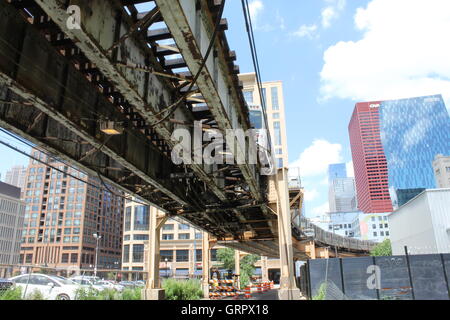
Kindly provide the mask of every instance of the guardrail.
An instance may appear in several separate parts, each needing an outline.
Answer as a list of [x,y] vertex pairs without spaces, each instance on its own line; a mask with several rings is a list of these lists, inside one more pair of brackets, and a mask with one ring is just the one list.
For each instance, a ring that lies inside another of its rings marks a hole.
[[342,248],[359,251],[371,251],[375,247],[376,243],[371,241],[355,239],[341,236],[325,230],[312,223],[306,218],[302,217],[300,220],[301,226],[301,230],[312,229],[314,232],[314,240],[321,243],[335,247]]

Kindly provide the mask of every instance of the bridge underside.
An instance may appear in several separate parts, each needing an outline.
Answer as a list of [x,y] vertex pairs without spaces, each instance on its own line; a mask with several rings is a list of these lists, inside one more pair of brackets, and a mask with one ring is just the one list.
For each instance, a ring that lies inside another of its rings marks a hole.
[[[218,15],[217,1],[200,1],[202,9],[183,8],[178,1],[157,1],[149,12],[139,13],[134,5],[145,1],[65,1],[49,0],[34,1],[0,0],[0,126],[22,137],[93,176],[102,176],[106,183],[146,201],[172,216],[178,216],[221,239],[273,239],[276,226],[273,222],[276,218],[265,205],[266,181],[258,173],[258,166],[246,164],[236,165],[218,165],[196,164],[175,165],[170,156],[176,143],[170,138],[175,129],[185,129],[194,136],[194,121],[203,121],[202,130],[249,129],[248,112],[237,77],[238,69],[234,64],[235,54],[229,50],[225,35],[226,23],[222,22],[215,48],[192,91],[186,92],[195,72],[199,71],[199,62],[212,35],[212,26]],[[68,28],[68,4],[78,6],[81,11],[81,28]],[[124,131],[119,135],[106,135],[100,126],[106,120],[123,125]],[[182,104],[166,119],[167,107],[179,100]],[[191,23],[196,23],[200,34],[179,34],[181,30],[196,29]],[[202,13],[199,20],[184,16],[182,8],[195,15]],[[245,146],[237,144],[233,157],[245,151]]]

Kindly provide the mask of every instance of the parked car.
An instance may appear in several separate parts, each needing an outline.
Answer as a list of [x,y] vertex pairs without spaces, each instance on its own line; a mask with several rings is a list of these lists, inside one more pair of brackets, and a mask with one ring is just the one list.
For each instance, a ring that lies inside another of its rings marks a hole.
[[95,283],[96,285],[100,285],[106,287],[106,288],[115,290],[120,292],[124,290],[124,286],[117,284],[113,281],[105,280],[100,280]]
[[101,280],[97,277],[80,275],[81,276],[73,276],[68,279],[72,281],[83,287],[87,288],[90,287],[96,290],[101,291],[108,288],[107,286],[97,283]]
[[76,300],[76,292],[79,287],[77,284],[64,277],[42,274],[26,274],[10,278],[9,280],[13,282],[15,286],[21,287],[23,295],[26,296],[37,290],[42,294],[45,299],[52,300]]
[[120,281],[119,284],[120,285],[126,288],[132,288],[136,286],[134,282],[130,281]]
[[5,279],[0,279],[0,294],[4,291],[8,290],[9,288],[13,286],[13,282],[9,280]]

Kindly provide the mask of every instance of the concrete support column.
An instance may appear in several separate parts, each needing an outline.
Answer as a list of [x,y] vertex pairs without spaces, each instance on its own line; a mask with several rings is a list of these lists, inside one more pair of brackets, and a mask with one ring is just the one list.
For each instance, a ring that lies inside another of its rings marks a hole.
[[202,287],[204,295],[204,298],[209,298],[209,290],[210,268],[210,249],[209,234],[206,232],[203,233],[202,242]]
[[143,288],[143,300],[163,300],[165,296],[164,291],[160,286],[160,273],[159,269],[160,261],[160,231],[167,218],[154,207],[150,207],[149,219],[150,221],[149,232],[150,230],[148,245],[147,269],[148,273],[145,290]]
[[240,290],[240,273],[241,275],[240,266],[240,252],[239,250],[235,250],[235,274],[238,275],[239,275],[237,282],[237,286]]
[[277,195],[278,231],[281,271],[279,296],[280,300],[299,300],[301,296],[300,290],[296,287],[293,250],[292,240],[291,221],[287,169],[283,168],[278,170],[276,177]]
[[269,281],[268,268],[268,260],[267,256],[262,256],[261,259],[261,264],[262,280],[263,282],[267,282]]

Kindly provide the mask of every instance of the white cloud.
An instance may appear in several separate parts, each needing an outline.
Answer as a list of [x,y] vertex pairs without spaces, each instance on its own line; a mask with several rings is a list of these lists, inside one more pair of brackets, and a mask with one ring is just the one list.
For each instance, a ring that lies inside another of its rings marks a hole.
[[341,157],[342,146],[339,144],[333,144],[325,140],[316,139],[311,146],[304,150],[304,152],[300,155],[299,159],[294,162],[289,166],[292,168],[300,168],[300,170],[302,177],[306,177],[317,176],[326,174],[329,164],[338,163],[342,162],[342,155]]
[[302,38],[307,37],[311,39],[315,37],[317,34],[317,29],[318,29],[317,25],[313,24],[311,25],[302,25],[297,31],[290,33],[294,36]]
[[351,162],[346,163],[347,176],[350,177],[355,177],[354,170],[353,161],[349,161]]
[[355,18],[355,26],[364,33],[362,39],[356,42],[340,42],[327,49],[324,55],[324,64],[321,74],[322,85],[321,89],[322,97],[326,99],[334,97],[363,101],[396,99],[442,93],[449,108],[450,102],[450,43],[447,38],[450,27],[450,1],[446,0],[372,0],[367,7],[358,9]]
[[329,213],[329,204],[330,203],[326,202],[325,203],[319,206],[315,207],[311,210],[311,213],[315,216],[320,216],[326,214],[328,211]]
[[330,27],[332,23],[332,21],[338,19],[341,13],[345,8],[346,4],[346,0],[326,0],[327,6],[323,9],[321,13],[322,21],[322,27],[326,29]]
[[315,189],[306,189],[305,192],[304,197],[305,201],[313,201],[319,197],[319,192]]
[[251,17],[253,25],[254,23],[255,25],[257,21],[259,16],[264,9],[264,5],[262,1],[260,0],[254,0],[249,3],[250,18]]

